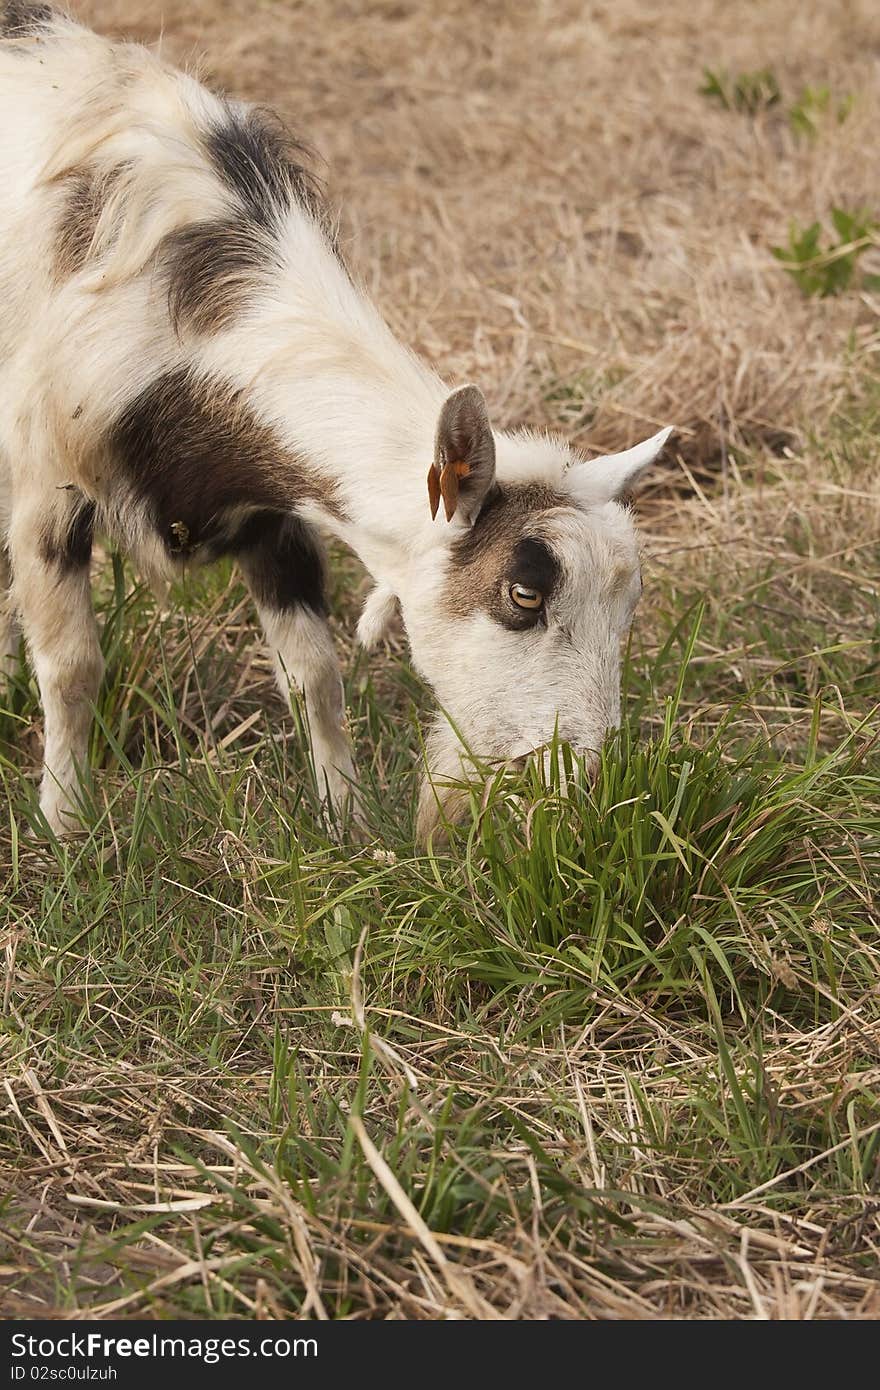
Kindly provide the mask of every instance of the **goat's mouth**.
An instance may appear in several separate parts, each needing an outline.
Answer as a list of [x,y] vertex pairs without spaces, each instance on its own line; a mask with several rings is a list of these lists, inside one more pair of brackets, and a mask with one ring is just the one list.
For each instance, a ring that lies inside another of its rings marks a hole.
[[446,837],[446,827],[465,820],[471,800],[471,792],[493,774],[505,770],[518,774],[537,764],[545,786],[567,795],[572,785],[582,781],[582,772],[589,787],[595,783],[602,761],[597,749],[563,743],[554,740],[514,754],[493,755],[465,760],[459,757],[456,771],[430,765],[421,783],[417,821],[417,840],[425,845],[431,837],[440,841]]
[[601,763],[601,754],[597,749],[556,741],[540,745],[530,751],[508,759],[505,765],[515,771],[524,772],[530,765],[539,767],[547,785],[558,785],[564,791],[571,780],[580,783],[583,774],[588,785],[592,786],[596,781]]

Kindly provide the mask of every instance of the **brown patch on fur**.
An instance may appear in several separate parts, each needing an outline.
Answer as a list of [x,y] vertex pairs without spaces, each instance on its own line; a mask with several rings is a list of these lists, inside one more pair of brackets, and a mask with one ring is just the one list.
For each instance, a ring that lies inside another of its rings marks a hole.
[[197,333],[209,334],[230,326],[261,277],[273,263],[271,243],[263,230],[243,220],[231,219],[212,222],[201,222],[180,228],[166,238],[163,247],[167,267],[169,312],[176,331],[185,326]]
[[58,17],[49,5],[26,3],[26,0],[7,0],[0,10],[0,37],[9,38],[20,38],[34,36],[49,25]]
[[336,516],[342,515],[334,485],[310,467],[307,461],[287,450],[271,427],[256,418],[243,392],[221,381],[198,377],[181,368],[158,377],[131,402],[113,428],[108,442],[111,455],[119,462],[130,485],[146,506],[151,520],[171,554],[188,555],[204,547],[208,558],[230,548],[244,517],[249,511],[286,512],[305,500],[315,500]]
[[[452,561],[443,598],[444,609],[457,617],[466,617],[480,608],[507,626],[521,628],[532,626],[540,617],[539,612],[516,608],[505,596],[505,583],[534,581],[534,587],[548,593],[556,579],[555,566],[548,553],[546,563],[538,553],[532,556],[522,554],[521,547],[540,544],[523,540],[523,531],[527,521],[542,511],[568,504],[568,500],[551,488],[540,484],[495,487],[473,525],[452,547]],[[547,573],[533,574],[536,565]],[[519,571],[528,566],[528,575]]]
[[294,202],[299,203],[329,234],[321,184],[309,166],[310,151],[284,124],[275,112],[251,106],[243,107],[227,102],[224,118],[209,127],[204,136],[206,150],[219,176],[234,195],[246,220],[267,230],[276,229]]
[[258,605],[280,612],[304,607],[321,616],[327,616],[325,557],[322,544],[314,529],[295,516],[262,512],[249,517],[229,544],[230,551],[235,554],[250,589]]
[[56,233],[55,272],[58,281],[68,278],[82,269],[87,262],[104,204],[121,172],[120,168],[112,168],[102,173],[88,168],[70,174],[65,180],[65,197]]
[[39,549],[40,555],[46,566],[56,571],[62,577],[88,567],[91,557],[96,511],[95,504],[74,488],[69,488],[65,502],[52,516],[48,516],[40,537]]
[[56,279],[62,280],[70,277],[84,266],[94,237],[101,208],[99,179],[93,172],[81,172],[71,175],[67,182],[63,207],[57,229],[55,255]]

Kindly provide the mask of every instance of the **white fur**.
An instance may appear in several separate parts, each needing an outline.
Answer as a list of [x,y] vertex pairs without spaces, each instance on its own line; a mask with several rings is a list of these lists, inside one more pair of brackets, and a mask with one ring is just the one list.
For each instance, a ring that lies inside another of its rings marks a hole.
[[670,426],[630,449],[618,454],[600,456],[587,462],[581,462],[570,470],[567,481],[569,489],[582,505],[593,507],[612,501],[633,485],[638,478],[659,456],[672,433]]
[[[463,534],[463,520],[431,519],[425,483],[446,386],[392,334],[372,302],[350,279],[312,215],[295,205],[276,243],[277,270],[230,328],[207,337],[175,332],[153,273],[155,251],[169,230],[228,211],[228,195],[204,156],[196,135],[207,119],[223,119],[223,105],[193,79],[168,68],[142,46],[113,44],[64,19],[47,36],[0,42],[0,525],[12,561],[14,597],[43,698],[47,729],[42,807],[53,827],[64,829],[75,806],[101,661],[86,585],[79,577],[56,583],[40,554],[40,528],[60,512],[68,484],[97,503],[104,526],[122,541],[148,577],[167,576],[176,568],[100,444],[126,404],[161,374],[184,366],[213,374],[245,392],[250,408],[296,454],[334,485],[343,515],[313,500],[298,507],[299,516],[352,547],[377,582],[358,629],[365,644],[377,641],[399,602],[417,666],[468,743],[482,756],[513,757],[547,743],[555,726],[580,749],[596,749],[619,715],[618,647],[634,608],[638,559],[632,523],[613,499],[661,448],[669,431],[622,455],[582,464],[562,441],[528,433],[495,433],[496,477],[502,484],[541,481],[568,496],[571,504],[540,529],[551,538],[565,581],[546,629],[512,634],[481,611],[453,620],[439,601],[453,574],[451,544]],[[291,680],[304,689],[319,783],[337,803],[347,796],[354,776],[335,659],[324,622],[261,612],[283,688]],[[97,222],[88,266],[58,283],[54,280],[55,230],[67,175],[85,162],[109,170],[125,166]],[[455,775],[460,747],[442,721],[434,740],[440,772]]]
[[386,634],[397,612],[398,605],[396,596],[392,590],[383,584],[378,584],[371,592],[365,601],[357,627],[357,634],[360,644],[367,650],[373,649]]

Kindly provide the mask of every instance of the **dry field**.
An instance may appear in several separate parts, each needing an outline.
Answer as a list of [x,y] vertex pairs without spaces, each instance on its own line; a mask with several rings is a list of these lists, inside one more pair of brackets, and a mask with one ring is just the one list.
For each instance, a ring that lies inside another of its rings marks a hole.
[[[540,787],[526,827],[508,786],[491,787],[477,821],[434,856],[412,851],[414,709],[424,702],[398,637],[370,661],[351,653],[348,693],[362,758],[376,789],[369,844],[345,851],[326,840],[303,780],[298,734],[282,722],[239,584],[225,569],[168,612],[109,560],[98,583],[108,672],[95,833],[66,847],[23,843],[40,722],[24,668],[0,720],[0,770],[12,811],[0,824],[0,944],[5,948],[0,1043],[0,1308],[3,1317],[868,1318],[880,1316],[880,294],[877,231],[839,247],[856,271],[840,295],[805,295],[770,251],[816,220],[833,241],[832,209],[880,218],[880,10],[872,0],[627,1],[253,0],[97,1],[72,7],[98,29],[151,41],[228,90],[274,105],[321,151],[347,257],[399,333],[453,381],[478,380],[498,421],[560,427],[584,449],[624,445],[668,422],[679,428],[672,461],[639,501],[647,544],[646,591],[626,677],[634,742],[619,765],[610,760],[594,802],[568,806]],[[339,639],[350,647],[360,575],[342,564]],[[701,93],[705,68],[723,74],[728,102]],[[767,72],[756,97],[741,75]]]

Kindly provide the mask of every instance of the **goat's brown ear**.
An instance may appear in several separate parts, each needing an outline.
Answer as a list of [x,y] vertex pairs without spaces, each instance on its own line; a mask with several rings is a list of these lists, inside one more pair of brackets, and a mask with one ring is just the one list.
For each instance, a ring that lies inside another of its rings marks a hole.
[[456,389],[446,400],[441,411],[436,435],[434,459],[428,474],[428,489],[432,518],[436,516],[442,498],[447,522],[458,514],[470,525],[475,520],[495,479],[495,444],[485,400],[477,387],[470,385]]

